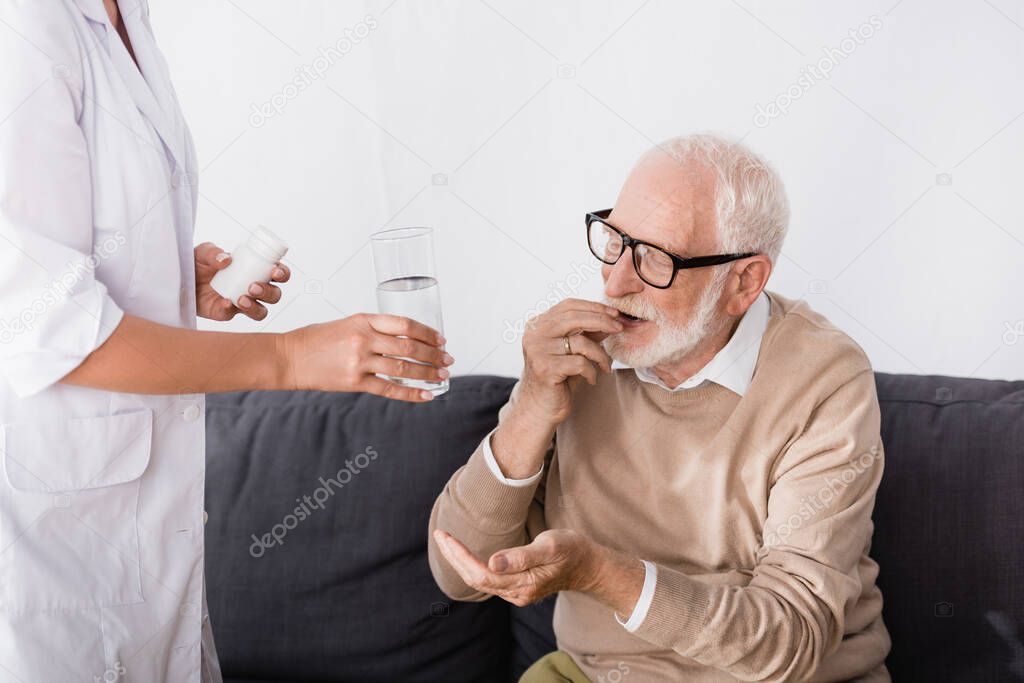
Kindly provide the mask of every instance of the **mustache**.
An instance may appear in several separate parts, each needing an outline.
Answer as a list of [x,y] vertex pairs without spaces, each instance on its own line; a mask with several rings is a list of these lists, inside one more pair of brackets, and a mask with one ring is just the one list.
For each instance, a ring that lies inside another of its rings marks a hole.
[[604,297],[604,303],[609,306],[616,308],[622,312],[637,318],[658,322],[662,321],[664,317],[659,309],[636,293],[622,297]]

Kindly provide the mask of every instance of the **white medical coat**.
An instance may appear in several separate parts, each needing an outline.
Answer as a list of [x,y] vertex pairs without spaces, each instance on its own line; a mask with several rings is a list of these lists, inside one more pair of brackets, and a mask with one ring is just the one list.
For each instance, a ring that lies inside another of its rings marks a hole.
[[102,0],[0,0],[0,277],[0,681],[193,681],[201,679],[201,631],[205,618],[203,604],[204,397],[183,383],[176,395],[152,396],[110,392],[57,383],[110,336],[125,313],[173,326],[195,328],[193,233],[197,197],[195,153],[163,60],[150,33],[148,4],[139,0],[121,0],[121,11],[139,63],[138,69],[107,17]]

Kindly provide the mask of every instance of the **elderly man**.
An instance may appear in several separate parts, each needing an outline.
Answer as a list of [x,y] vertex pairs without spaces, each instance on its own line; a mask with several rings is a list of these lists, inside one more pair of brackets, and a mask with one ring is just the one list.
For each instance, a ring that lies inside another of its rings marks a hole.
[[495,429],[451,479],[433,507],[429,563],[441,589],[455,600],[483,600],[495,594],[519,606],[558,592],[554,623],[559,648],[533,665],[522,681],[811,681],[890,680],[883,661],[891,645],[882,617],[877,565],[869,556],[874,498],[883,469],[878,402],[870,363],[856,343],[804,303],[763,291],[780,251],[788,221],[788,205],[780,178],[765,161],[739,144],[706,134],[671,140],[644,155],[628,177],[613,209],[586,216],[589,249],[603,262],[605,304],[568,299],[534,320],[523,341],[525,369]]

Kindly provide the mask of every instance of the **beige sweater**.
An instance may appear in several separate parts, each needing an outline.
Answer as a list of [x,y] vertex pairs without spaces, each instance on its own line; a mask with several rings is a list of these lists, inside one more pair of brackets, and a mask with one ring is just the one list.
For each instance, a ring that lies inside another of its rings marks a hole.
[[[573,399],[573,415],[559,427],[540,482],[522,489],[501,483],[487,467],[480,446],[451,479],[434,506],[429,527],[448,530],[484,559],[498,549],[524,544],[546,528],[573,528],[599,542],[657,564],[656,590],[645,620],[632,634],[616,621],[613,611],[587,594],[568,591],[557,596],[554,624],[559,648],[568,652],[593,682],[794,680],[839,681],[864,676],[871,680],[889,680],[883,664],[891,643],[881,618],[882,597],[875,583],[879,567],[868,555],[873,527],[871,513],[883,467],[879,410],[871,365],[858,345],[805,304],[771,294],[772,312],[749,389],[743,397],[713,382],[675,393],[638,380],[632,370],[617,370],[591,387],[582,383]],[[479,600],[487,598],[464,584],[430,540],[430,566],[440,587],[453,599]]]

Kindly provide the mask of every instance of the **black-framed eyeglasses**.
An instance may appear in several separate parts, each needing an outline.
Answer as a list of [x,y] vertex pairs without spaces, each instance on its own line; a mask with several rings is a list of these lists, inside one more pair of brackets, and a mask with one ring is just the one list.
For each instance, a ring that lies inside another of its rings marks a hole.
[[756,252],[714,255],[688,258],[676,255],[658,246],[632,237],[611,225],[606,220],[613,209],[607,209],[586,214],[586,224],[588,245],[593,255],[605,264],[612,265],[617,262],[627,247],[631,248],[634,268],[638,276],[647,284],[655,288],[666,289],[671,286],[678,270],[704,267],[722,264],[756,255]]

